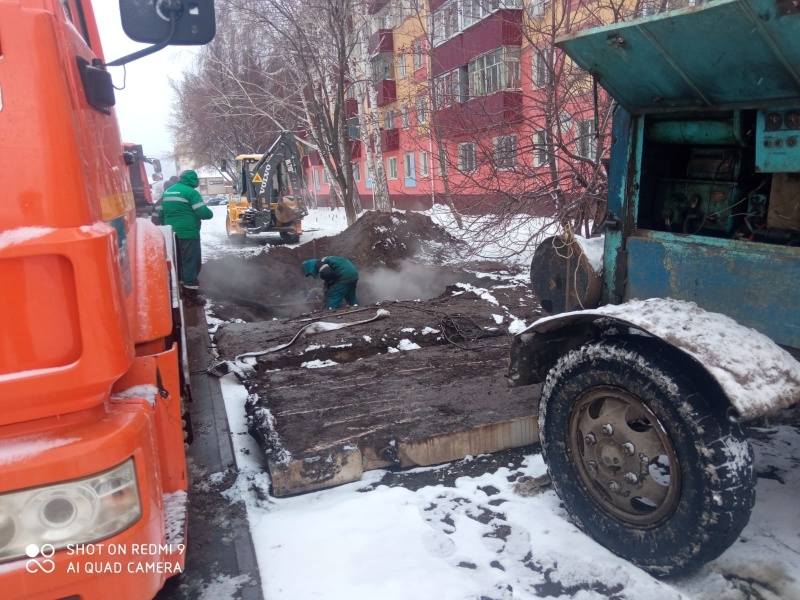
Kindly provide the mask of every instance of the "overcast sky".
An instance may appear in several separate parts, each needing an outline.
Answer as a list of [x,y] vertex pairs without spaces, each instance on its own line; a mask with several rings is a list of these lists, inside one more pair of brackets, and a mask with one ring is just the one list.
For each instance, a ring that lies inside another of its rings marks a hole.
[[[124,90],[116,90],[116,112],[120,125],[123,141],[142,144],[146,156],[162,159],[171,153],[173,145],[167,127],[173,99],[169,78],[180,79],[182,70],[192,62],[196,47],[170,47],[121,67],[109,67],[115,86],[121,87],[125,81]],[[118,0],[91,0],[100,34],[107,63],[145,47],[128,39],[121,28]],[[163,169],[167,176],[174,174],[175,168],[171,161],[163,160]]]

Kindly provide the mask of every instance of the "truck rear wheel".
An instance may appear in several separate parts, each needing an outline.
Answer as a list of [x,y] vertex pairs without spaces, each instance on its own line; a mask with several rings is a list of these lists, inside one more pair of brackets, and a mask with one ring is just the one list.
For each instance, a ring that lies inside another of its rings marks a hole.
[[549,373],[542,394],[539,421],[543,452],[555,489],[575,523],[590,536],[616,554],[655,575],[664,576],[688,572],[718,556],[733,543],[747,524],[755,498],[754,455],[738,424],[725,416],[726,399],[709,397],[714,393],[688,378],[661,348],[644,343],[619,340],[591,343],[566,353]]

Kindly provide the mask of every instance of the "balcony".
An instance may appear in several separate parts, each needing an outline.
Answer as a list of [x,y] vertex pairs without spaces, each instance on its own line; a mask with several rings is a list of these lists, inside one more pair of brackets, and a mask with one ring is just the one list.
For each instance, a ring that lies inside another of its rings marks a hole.
[[520,10],[502,9],[485,18],[439,45],[433,49],[432,62],[433,74],[436,76],[466,64],[469,60],[502,46],[520,46],[522,41],[522,17],[524,11]]
[[368,46],[370,56],[380,53],[394,53],[393,42],[393,29],[381,29],[368,37]]
[[387,152],[396,151],[400,149],[400,133],[399,129],[395,128],[396,129],[381,130],[381,139],[382,151]]
[[393,80],[382,80],[375,83],[375,86],[377,98],[377,106],[382,107],[396,101],[396,82]]
[[440,133],[443,137],[452,138],[481,131],[486,131],[504,125],[516,125],[522,122],[523,118],[522,105],[522,91],[502,91],[490,95],[473,98],[464,103],[458,103],[440,110],[438,114]]

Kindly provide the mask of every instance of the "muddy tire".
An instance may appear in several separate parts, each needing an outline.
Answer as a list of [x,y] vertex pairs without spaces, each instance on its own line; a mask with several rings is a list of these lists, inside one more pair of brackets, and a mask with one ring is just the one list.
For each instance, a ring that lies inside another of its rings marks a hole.
[[601,545],[658,577],[689,572],[719,555],[734,542],[748,522],[755,499],[754,455],[738,424],[726,418],[727,401],[711,388],[690,380],[663,347],[645,342],[619,340],[591,343],[566,353],[549,373],[542,394],[539,421],[543,452],[555,489],[575,523]]

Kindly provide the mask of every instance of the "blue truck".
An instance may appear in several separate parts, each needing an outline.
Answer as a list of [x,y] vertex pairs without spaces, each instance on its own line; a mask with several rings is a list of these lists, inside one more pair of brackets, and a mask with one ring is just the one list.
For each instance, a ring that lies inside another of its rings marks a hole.
[[[736,540],[747,523],[756,497],[752,450],[744,434],[743,423],[794,406],[800,398],[800,364],[793,357],[800,345],[800,94],[800,5],[788,0],[717,0],[649,17],[587,30],[560,38],[556,44],[573,62],[592,75],[616,102],[610,141],[607,212],[602,225],[604,243],[598,302],[544,302],[554,315],[539,321],[513,338],[508,379],[515,386],[542,384],[538,415],[542,448],[555,489],[576,524],[610,550],[657,576],[685,573],[718,556]],[[550,263],[551,272],[535,273],[558,291],[566,280],[587,285],[577,265]]]

